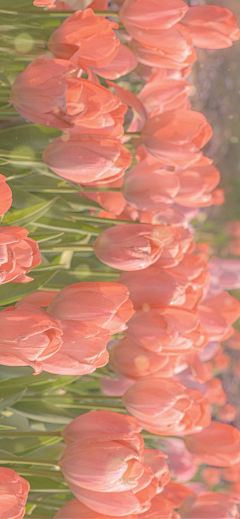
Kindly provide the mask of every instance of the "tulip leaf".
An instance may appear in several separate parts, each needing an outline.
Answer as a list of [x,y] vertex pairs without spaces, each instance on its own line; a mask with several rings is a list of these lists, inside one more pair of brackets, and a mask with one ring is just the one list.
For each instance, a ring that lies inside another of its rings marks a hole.
[[69,233],[80,234],[78,233],[87,234],[91,234],[97,236],[102,230],[96,227],[86,224],[83,222],[78,222],[68,221],[60,219],[54,218],[49,218],[44,216],[36,222],[36,226],[41,228],[50,229],[57,231],[61,231]]
[[16,412],[25,417],[33,420],[56,424],[63,425],[70,423],[79,413],[70,412],[69,410],[65,409],[58,408],[54,405],[46,403],[48,402],[38,401],[31,402],[18,402],[13,408]]
[[22,396],[26,393],[27,388],[23,389],[23,390],[16,392],[16,388],[8,388],[8,390],[7,391],[5,387],[0,389],[0,410],[4,409],[13,405],[20,400],[21,400]]
[[7,283],[0,286],[0,306],[5,306],[14,303],[19,300],[23,297],[28,295],[37,290],[40,289],[50,281],[56,273],[58,269],[57,265],[55,273],[51,271],[43,274],[34,274],[34,280],[27,283]]
[[55,202],[56,198],[50,201],[37,204],[24,209],[11,212],[4,216],[1,223],[8,225],[25,225],[32,222],[37,220],[43,216]]

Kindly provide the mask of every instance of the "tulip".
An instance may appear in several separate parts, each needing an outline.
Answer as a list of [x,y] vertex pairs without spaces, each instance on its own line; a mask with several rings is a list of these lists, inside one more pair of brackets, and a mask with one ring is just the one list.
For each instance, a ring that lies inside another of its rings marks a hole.
[[[150,501],[156,494],[158,479],[164,483],[168,473],[167,468],[161,453],[143,452],[143,441],[139,433],[141,427],[137,420],[127,416],[107,411],[96,411],[81,416],[72,421],[63,431],[63,437],[68,443],[59,463],[61,469],[72,492],[82,503],[98,513],[119,517],[144,511],[150,507]],[[150,467],[146,463],[148,459]]]
[[209,425],[211,417],[208,411],[208,402],[199,391],[187,389],[185,386],[171,379],[161,379],[151,378],[151,380],[139,380],[125,392],[122,398],[125,406],[129,413],[139,420],[144,429],[154,434],[163,435],[183,435],[196,433]]
[[26,303],[16,308],[10,306],[0,312],[0,327],[1,331],[0,344],[0,364],[8,366],[24,366],[29,365],[33,367],[35,373],[40,373],[43,368],[42,361],[55,354],[60,348],[62,341],[62,329],[61,322],[53,316],[41,309],[32,305]]
[[89,192],[85,191],[78,194],[82,196],[95,201],[104,208],[107,212],[112,212],[116,215],[120,215],[123,211],[126,205],[126,202],[121,192],[113,191],[101,191]]
[[90,131],[99,133],[110,134],[117,125],[122,125],[124,121],[124,114],[128,108],[108,89],[87,79],[76,77],[76,66],[67,60],[47,60],[43,57],[35,60],[16,78],[11,91],[11,99],[16,110],[25,118],[35,123],[61,129],[75,127],[78,132],[86,133],[86,127]]
[[100,389],[103,394],[107,396],[122,396],[130,386],[134,384],[134,380],[121,376],[114,376],[113,378],[105,377],[103,375],[99,381]]
[[148,119],[141,133],[142,141],[145,145],[149,153],[165,164],[186,168],[201,158],[201,154],[200,150],[210,139],[212,135],[212,131],[211,126],[207,123],[206,119],[201,113],[188,110],[172,110]]
[[215,5],[196,5],[191,7],[182,19],[181,22],[188,30],[192,37],[193,45],[201,48],[210,49],[220,49],[232,46],[233,41],[239,40],[240,36],[240,32],[238,28],[236,19],[228,9]]
[[116,37],[113,29],[119,28],[117,24],[101,16],[96,16],[91,8],[88,8],[83,11],[78,11],[67,18],[51,35],[48,44],[49,49],[52,53],[54,57],[69,60],[81,67],[90,67],[99,68],[104,67],[110,63],[118,53],[120,42]]
[[171,502],[173,508],[179,508],[179,507],[187,498],[193,494],[193,490],[190,488],[182,484],[176,482],[170,481],[165,487],[161,495],[166,499]]
[[8,211],[12,204],[12,192],[10,188],[6,182],[6,180],[5,176],[0,174],[0,217],[2,216]]
[[193,436],[186,438],[185,442],[188,449],[200,463],[205,463],[219,467],[227,467],[239,462],[240,460],[240,450],[239,441],[240,437],[239,432],[236,428],[230,425],[213,421],[207,428]]
[[93,324],[89,324],[73,321],[62,321],[63,334],[62,339],[62,344],[58,352],[42,362],[44,371],[51,373],[65,375],[85,375],[93,372],[98,368],[105,366],[108,362],[109,356],[106,349],[106,345],[110,338],[110,334],[104,329],[98,327]]
[[[64,505],[61,508],[54,517],[54,519],[67,519],[65,518],[72,519],[109,519],[109,516],[103,515],[93,510],[86,506],[77,499],[73,499],[69,501]],[[132,515],[123,516],[123,519],[137,519],[137,516],[130,514]]]
[[27,277],[26,274],[33,268],[37,266],[41,263],[41,256],[38,245],[33,239],[27,237],[29,232],[26,229],[21,227],[12,226],[10,227],[0,227],[0,284],[4,284],[8,282],[22,283],[23,282],[31,281],[32,278]]
[[128,378],[135,379],[141,379],[144,377],[150,378],[151,376],[164,378],[172,377],[176,373],[185,369],[187,366],[186,360],[180,357],[170,357],[166,355],[159,355],[159,354],[140,347],[136,344],[125,337],[110,350],[110,365],[114,372]]
[[221,480],[221,471],[219,468],[213,467],[205,467],[207,468],[201,470],[201,477],[206,485],[209,487],[213,487],[220,484]]
[[194,165],[179,172],[178,176],[180,184],[179,190],[174,200],[174,202],[180,205],[191,207],[206,207],[214,203],[213,197],[214,189],[220,181],[220,175],[218,170],[212,165],[200,166]]
[[162,29],[168,29],[181,20],[189,8],[182,0],[169,0],[167,6],[164,0],[125,0],[120,11],[120,17],[127,30],[131,36],[137,39],[138,35],[141,41],[141,35],[146,33],[150,30],[154,30],[158,31]]
[[173,511],[174,506],[173,505],[170,501],[166,499],[161,494],[154,497],[151,502],[151,506],[150,510],[140,515],[138,515],[138,519],[180,519],[180,517],[178,513],[174,512]]
[[163,249],[168,247],[173,240],[173,234],[170,227],[162,226],[155,226],[144,224],[126,224],[124,225],[114,226],[104,230],[97,238],[94,243],[93,247],[95,254],[100,261],[116,269],[130,271],[145,269],[157,261],[159,258]]
[[127,46],[120,43],[117,54],[109,64],[104,67],[93,67],[92,70],[94,72],[98,75],[107,79],[114,80],[118,79],[123,76],[129,73],[136,68],[138,62],[133,52]]
[[205,345],[208,339],[200,324],[198,315],[193,311],[177,308],[166,307],[158,311],[150,310],[146,311],[142,310],[136,312],[128,323],[128,327],[126,334],[129,339],[135,342],[140,346],[150,351],[160,353],[163,355],[182,355],[201,350]]
[[117,139],[104,138],[104,136],[91,134],[91,135],[68,134],[55,139],[48,145],[43,154],[43,160],[52,171],[61,177],[72,182],[83,184],[87,184],[96,183],[100,185],[117,180],[123,177],[125,171],[130,165],[132,161],[132,156],[128,149],[123,146]]
[[220,409],[217,415],[220,421],[221,420],[223,422],[232,422],[237,418],[238,412],[238,411],[235,406],[230,404],[226,404],[225,406]]
[[25,296],[18,301],[15,306],[17,307],[24,303],[28,303],[36,306],[42,308],[48,307],[53,299],[58,293],[58,290],[39,290],[37,291],[32,293],[26,296]]
[[216,293],[220,290],[232,290],[240,288],[240,262],[239,260],[219,258],[213,258],[208,264],[208,268],[211,274],[211,284],[210,289],[211,293]]
[[204,302],[204,306],[206,306],[217,312],[225,319],[228,324],[231,324],[237,320],[240,316],[240,304],[237,299],[226,292],[223,291],[213,295],[208,295]]
[[181,506],[179,510],[181,515],[181,519],[197,519],[205,517],[211,519],[239,519],[238,506],[237,508],[238,499],[237,499],[230,495],[222,493],[210,492],[201,492],[198,494],[194,495],[187,498]]
[[169,468],[173,478],[177,480],[180,484],[188,481],[192,479],[198,470],[198,468],[192,455],[187,449],[183,440],[174,438],[175,439],[165,438],[162,440],[157,440],[157,447],[161,449],[167,456],[167,460]]
[[28,481],[18,475],[14,470],[6,468],[0,467],[0,495],[1,517],[3,519],[22,519],[25,515],[25,506],[30,488]]
[[99,327],[109,330],[111,334],[119,333],[126,329],[126,323],[133,314],[132,304],[129,298],[129,292],[127,288],[119,283],[107,282],[81,282],[63,288],[55,297],[48,308],[48,311],[57,317],[62,320],[75,321],[80,321],[86,323],[92,323]]
[[227,346],[230,348],[234,350],[239,350],[240,348],[240,332],[236,329],[235,328],[232,335],[229,339],[228,337]]
[[177,24],[166,30],[154,31],[151,43],[147,44],[147,40],[149,37],[150,31],[146,32],[144,39],[145,41],[132,40],[130,47],[140,63],[147,66],[157,68],[164,68],[182,71],[190,66],[196,61],[197,57],[195,49],[193,48],[192,39],[188,30],[182,24]]
[[177,109],[188,108],[189,104],[187,99],[191,92],[192,88],[189,82],[182,79],[177,80],[177,79],[166,78],[162,79],[162,68],[157,72],[152,74],[149,80],[141,90],[138,95],[138,97],[144,105],[147,111],[151,116],[155,116],[164,112]]

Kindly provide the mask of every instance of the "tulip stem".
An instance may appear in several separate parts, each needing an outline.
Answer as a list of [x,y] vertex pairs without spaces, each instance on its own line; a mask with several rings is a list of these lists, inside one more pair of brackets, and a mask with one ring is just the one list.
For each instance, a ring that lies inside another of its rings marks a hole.
[[128,132],[123,135],[126,137],[132,137],[141,138],[141,133],[139,132]]
[[93,251],[93,247],[91,246],[84,246],[78,245],[74,246],[70,246],[67,244],[64,245],[66,246],[54,246],[50,248],[41,248],[41,246],[40,245],[40,250],[42,253],[61,252],[69,251],[76,252],[91,252]]
[[43,436],[52,437],[61,437],[61,430],[55,431],[25,431],[27,432],[19,431],[6,430],[4,431],[0,431],[0,437],[6,437],[4,436],[11,437],[35,437],[35,436],[39,437]]
[[[87,394],[77,394],[66,393],[68,394],[58,395],[45,395],[48,400],[48,401],[54,399],[60,399],[61,403],[64,399],[64,398],[71,399],[76,399],[80,400],[81,399],[86,400],[84,399],[89,399],[116,400],[121,400],[121,397],[111,396],[97,395],[91,394],[93,395]],[[39,400],[39,397],[33,396],[25,396],[27,397],[22,397],[21,402],[26,401],[32,401]],[[56,434],[53,432],[52,436],[59,436],[60,434]],[[44,397],[41,397],[40,400],[44,400]],[[37,432],[35,430],[34,432],[35,434]],[[57,433],[60,433],[60,431],[57,431]],[[46,431],[46,435],[48,434]],[[40,433],[37,433],[38,434],[40,435]]]
[[127,220],[123,220],[107,218],[103,218],[85,215],[85,214],[82,216],[75,213],[71,213],[74,219],[81,221],[88,221],[94,223],[100,223],[105,224],[110,223],[114,225],[123,224],[130,224],[128,223],[134,224],[134,223],[138,224],[141,222],[135,222]]
[[24,469],[18,468],[17,471],[19,475],[24,476],[35,476],[47,478],[52,479],[53,477],[54,481],[56,478],[62,485],[64,482],[64,478],[61,472],[53,471],[46,471],[31,469]]
[[33,458],[33,459],[21,457],[7,458],[9,457],[0,456],[0,463],[7,464],[19,464],[23,465],[25,464],[34,465],[56,467],[58,468],[58,461],[56,460],[47,460],[37,459]]
[[66,488],[67,489],[63,488],[59,489],[58,488],[52,489],[46,488],[48,489],[35,489],[31,488],[29,492],[34,493],[50,493],[59,494],[64,493],[62,494],[68,493],[72,493],[70,489]]
[[[74,10],[55,11],[49,10],[41,9],[41,11],[35,8],[36,9],[23,9],[11,11],[12,10],[6,10],[0,9],[0,13],[4,14],[8,14],[14,16],[24,14],[24,15],[29,14],[31,14],[38,17],[43,17],[47,16],[52,18],[52,17],[56,18],[57,17],[67,17],[74,14]],[[114,17],[119,16],[119,11],[95,10],[97,11],[94,11],[97,16],[106,16],[110,17],[112,16]]]

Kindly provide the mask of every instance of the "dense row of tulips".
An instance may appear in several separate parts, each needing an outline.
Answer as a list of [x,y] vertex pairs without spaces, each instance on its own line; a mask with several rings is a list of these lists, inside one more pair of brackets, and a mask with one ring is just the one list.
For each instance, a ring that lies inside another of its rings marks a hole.
[[[238,494],[207,491],[203,486],[188,482],[203,462],[214,467],[205,468],[205,479],[218,478],[220,468],[231,471],[240,464],[239,432],[234,426],[211,419],[212,405],[219,405],[219,419],[226,422],[233,421],[235,409],[228,404],[220,379],[214,377],[214,363],[225,362],[219,342],[236,337],[232,325],[240,316],[240,302],[226,291],[240,287],[239,266],[232,260],[210,259],[207,245],[194,243],[194,230],[190,223],[203,207],[224,202],[224,193],[217,187],[220,178],[218,170],[201,151],[213,133],[203,114],[192,111],[188,97],[192,87],[186,79],[197,57],[195,48],[221,49],[232,45],[240,36],[235,20],[229,10],[214,6],[189,6],[182,0],[119,0],[121,26],[112,21],[111,5],[107,17],[93,11],[108,9],[107,0],[75,1],[34,0],[34,6],[63,10],[83,9],[72,13],[50,36],[48,47],[52,57],[38,57],[17,77],[12,88],[11,100],[18,113],[28,121],[61,130],[63,134],[51,142],[43,153],[43,161],[59,177],[87,187],[82,195],[100,203],[99,218],[112,220],[112,226],[101,232],[93,244],[94,253],[101,262],[122,272],[115,282],[80,282],[57,291],[40,289],[0,312],[0,364],[7,366],[32,366],[36,375],[42,371],[63,375],[86,375],[109,363],[114,376],[100,378],[103,395],[120,396],[129,415],[105,410],[86,413],[73,420],[62,432],[66,447],[58,464],[75,498],[63,506],[54,517],[61,519],[104,519],[118,517],[129,519],[163,519],[238,518]],[[32,281],[26,275],[42,261],[37,244],[23,227],[0,226],[0,284]],[[4,519],[23,519],[29,483],[9,469],[0,468],[0,501]],[[0,214],[4,215],[12,205],[11,189],[0,175]],[[136,94],[126,88],[118,79],[130,73],[141,85]],[[151,434],[156,448],[145,448],[142,429]]]

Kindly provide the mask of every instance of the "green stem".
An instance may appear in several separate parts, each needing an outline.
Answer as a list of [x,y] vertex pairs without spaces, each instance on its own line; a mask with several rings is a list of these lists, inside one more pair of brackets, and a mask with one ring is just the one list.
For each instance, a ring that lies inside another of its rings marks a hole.
[[[67,393],[69,394],[57,395],[47,395],[46,397],[48,401],[54,399],[58,400],[58,398],[61,402],[65,399],[73,399],[77,400],[84,399],[82,400],[88,399],[95,400],[93,399],[110,400],[121,400],[121,397],[111,396],[97,395],[91,394],[93,395],[87,394],[73,394]],[[39,397],[33,396],[25,396],[27,397],[22,397],[21,401],[39,401]],[[41,397],[40,400],[44,400],[44,397]],[[58,433],[57,436],[59,435]]]
[[26,465],[24,464],[35,465],[44,466],[57,467],[58,465],[58,461],[56,460],[47,460],[37,459],[33,458],[33,459],[21,457],[17,458],[9,458],[4,456],[0,456],[0,463],[7,464],[15,464]]
[[69,251],[76,252],[91,252],[93,251],[93,247],[91,246],[83,246],[79,245],[74,246],[70,246],[67,244],[64,245],[66,246],[55,246],[47,248],[41,248],[40,246],[40,249],[42,253],[61,252]]
[[17,471],[19,475],[24,476],[35,476],[53,479],[51,478],[60,480],[61,483],[64,483],[64,478],[61,472],[53,471],[44,471],[32,469],[24,469],[18,468]]
[[[69,409],[83,409],[90,410],[88,409],[97,410],[107,410],[117,412],[122,412],[126,413],[126,411],[125,407],[121,406],[112,406],[104,405],[84,404],[62,404],[62,402],[59,406],[59,407]],[[57,404],[56,407],[58,407]]]
[[24,519],[49,519],[45,516],[42,516],[31,514],[25,514],[24,517]]
[[0,431],[0,437],[4,436],[11,437],[45,437],[43,436],[50,437],[61,437],[61,430],[55,431],[25,431],[27,432],[19,431],[12,431],[7,430],[5,431]]
[[135,222],[127,220],[112,219],[108,218],[103,218],[86,215],[82,216],[75,213],[71,213],[74,219],[81,221],[86,221],[94,223],[98,223],[105,224],[109,223],[113,225],[124,224],[130,224],[128,223],[135,224],[133,223],[139,224],[139,222]]
[[[4,10],[0,9],[0,13],[4,14],[8,14],[14,16],[24,14],[31,14],[38,17],[43,17],[47,16],[51,18],[62,17],[67,17],[75,13],[74,12],[73,10],[65,11],[56,11],[41,9],[41,11],[35,8],[35,10],[31,9],[22,9],[15,11]],[[94,11],[97,16],[119,17],[119,11],[95,10],[97,11]]]
[[[88,271],[90,272],[78,270],[77,269],[75,270],[68,270],[69,275],[70,274],[81,275],[85,277],[108,277],[112,279],[114,279],[118,276],[118,272],[117,271],[113,272],[109,272],[93,271]],[[96,373],[95,375],[91,374],[91,376],[97,376]],[[97,375],[100,377],[104,376],[102,375]],[[44,288],[45,290],[47,289],[45,288]]]
[[128,132],[123,135],[127,137],[132,137],[141,138],[141,133],[139,132]]
[[53,505],[48,505],[39,500],[33,500],[30,498],[29,500],[28,498],[27,504],[32,505],[40,506],[42,508],[48,510],[57,511],[61,508],[60,503],[58,507],[57,507]]
[[60,489],[33,489],[31,488],[29,492],[30,493],[48,493],[59,494],[64,493],[62,494],[69,493],[73,493],[68,488]]

